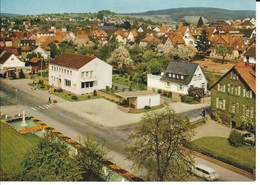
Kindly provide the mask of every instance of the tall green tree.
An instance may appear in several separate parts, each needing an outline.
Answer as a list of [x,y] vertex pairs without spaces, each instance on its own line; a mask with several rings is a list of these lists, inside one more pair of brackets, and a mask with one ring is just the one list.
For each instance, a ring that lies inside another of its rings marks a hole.
[[232,54],[233,49],[232,48],[232,47],[225,44],[221,44],[217,46],[216,50],[216,54],[220,55],[221,57],[222,55],[222,63],[224,63],[224,60],[226,56]]
[[21,172],[18,176],[17,180],[24,181],[77,181],[83,179],[82,174],[81,167],[76,164],[69,156],[69,151],[66,145],[62,142],[58,141],[51,135],[48,135],[42,139],[38,145],[26,154],[24,159],[21,163]]
[[200,17],[197,24],[197,28],[199,28],[203,26],[204,24],[202,18]]
[[199,37],[196,43],[196,49],[197,49],[199,53],[205,54],[210,48],[210,46],[207,34],[205,30],[203,28],[202,33]]
[[146,180],[157,181],[161,181],[184,180],[188,174],[188,170],[193,161],[189,153],[183,151],[183,146],[189,145],[192,133],[190,125],[188,118],[181,115],[176,115],[174,110],[168,107],[164,110],[159,112],[154,112],[146,113],[142,119],[142,124],[140,124],[136,127],[136,131],[130,135],[130,139],[133,144],[126,147],[127,159],[133,161],[133,167],[140,169],[146,169],[147,173]]

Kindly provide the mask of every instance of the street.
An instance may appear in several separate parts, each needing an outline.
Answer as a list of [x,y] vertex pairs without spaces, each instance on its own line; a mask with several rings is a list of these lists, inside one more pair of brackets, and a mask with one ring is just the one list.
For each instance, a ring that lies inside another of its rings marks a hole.
[[[123,159],[126,157],[123,153],[124,146],[128,143],[128,135],[133,129],[134,125],[130,125],[117,127],[107,127],[96,124],[74,113],[62,109],[55,105],[47,106],[47,102],[23,92],[19,90],[16,93],[16,89],[6,84],[1,80],[0,92],[1,104],[1,111],[8,114],[13,115],[25,110],[26,114],[33,116],[49,125],[53,127],[57,130],[72,138],[76,140],[83,136],[87,133],[91,135],[96,137],[100,141],[105,143],[105,144],[111,151],[108,156],[109,159],[127,170],[132,173],[142,178],[142,174],[140,172],[136,172],[130,168],[130,162]],[[217,170],[220,176],[220,180],[229,180],[233,181],[237,180],[242,181],[247,181],[252,180],[244,176],[238,174],[207,161],[197,158],[196,157],[196,162],[203,163]],[[186,113],[189,116],[194,116],[194,112]]]

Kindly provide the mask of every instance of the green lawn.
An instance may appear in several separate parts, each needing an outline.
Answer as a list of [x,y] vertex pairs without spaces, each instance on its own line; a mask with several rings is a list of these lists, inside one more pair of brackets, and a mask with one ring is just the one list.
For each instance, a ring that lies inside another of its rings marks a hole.
[[[43,85],[37,83],[35,84],[29,84],[30,86],[35,87],[36,84],[37,89],[40,90],[45,90],[43,91],[49,90],[49,87],[45,85],[41,86]],[[43,87],[45,88],[42,88]]]
[[94,99],[101,98],[103,97],[96,95],[98,96],[91,95],[87,95],[77,96],[76,95],[77,99],[72,99],[72,96],[75,96],[64,91],[60,92],[56,92],[58,91],[52,93],[52,94],[64,99],[72,102],[79,101]]
[[0,131],[1,129],[0,136],[0,168],[7,174],[13,171],[15,167],[19,167],[18,163],[19,164],[23,158],[24,154],[31,148],[37,145],[37,144],[40,140],[41,139],[37,136],[32,134],[20,134],[8,125],[7,125],[2,122],[0,122]]
[[[131,83],[133,83],[133,81],[129,81],[128,83],[128,78],[125,78],[125,76],[113,76],[113,82],[123,85],[127,86],[129,87]],[[143,84],[133,84],[132,89],[133,88],[134,89],[141,90],[145,90],[147,89],[147,85]]]
[[234,147],[229,144],[227,138],[221,137],[204,137],[193,141],[192,144],[192,148],[197,151],[230,164],[238,167],[251,172],[256,166],[256,159],[255,150],[252,146],[248,146],[244,145],[241,147]]

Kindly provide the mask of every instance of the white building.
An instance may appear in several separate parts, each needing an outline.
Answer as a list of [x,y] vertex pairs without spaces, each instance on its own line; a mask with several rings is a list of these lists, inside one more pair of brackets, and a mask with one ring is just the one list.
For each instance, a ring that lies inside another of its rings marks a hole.
[[256,48],[255,44],[252,44],[248,49],[244,55],[244,62],[249,63],[257,64],[256,63]]
[[8,53],[4,50],[2,50],[0,54],[0,67],[1,71],[3,71],[7,72],[6,77],[17,76],[16,72],[25,67],[25,63],[19,60],[14,54],[10,53]]
[[167,68],[164,73],[165,74],[159,75],[148,74],[147,87],[148,90],[157,90],[159,89],[163,91],[168,91],[172,92],[173,98],[180,98],[181,95],[186,95],[188,94],[188,90],[191,86],[195,87],[204,88],[204,91],[206,94],[207,90],[207,81],[199,65],[195,63],[180,62],[174,61],[176,62],[170,62]]
[[190,31],[186,31],[184,34],[183,38],[185,42],[185,43],[187,46],[191,46],[196,47],[196,39],[195,39]]
[[152,91],[138,91],[136,92],[125,92],[115,93],[119,96],[125,100],[126,100],[129,107],[133,107],[137,109],[142,109],[146,106],[150,106],[151,107],[160,105],[160,94],[156,93]]
[[40,47],[38,47],[34,50],[32,51],[35,53],[40,53],[44,59],[48,59],[50,56],[50,51],[47,51],[43,49],[39,46]]
[[103,61],[96,57],[87,56],[76,54],[65,53],[49,63],[49,84],[54,86],[76,94],[80,94],[91,93],[95,90],[104,89],[106,88],[106,86],[112,87],[112,66]]
[[138,28],[137,32],[142,33],[145,31],[141,28],[143,27],[139,27],[139,30]]

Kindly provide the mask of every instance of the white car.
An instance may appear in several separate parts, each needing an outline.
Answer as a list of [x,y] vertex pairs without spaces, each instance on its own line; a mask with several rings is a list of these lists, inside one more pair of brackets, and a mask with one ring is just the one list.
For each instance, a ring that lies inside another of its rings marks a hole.
[[215,170],[205,165],[201,164],[197,164],[193,166],[192,167],[191,172],[196,175],[205,179],[211,181],[217,180],[219,177]]

